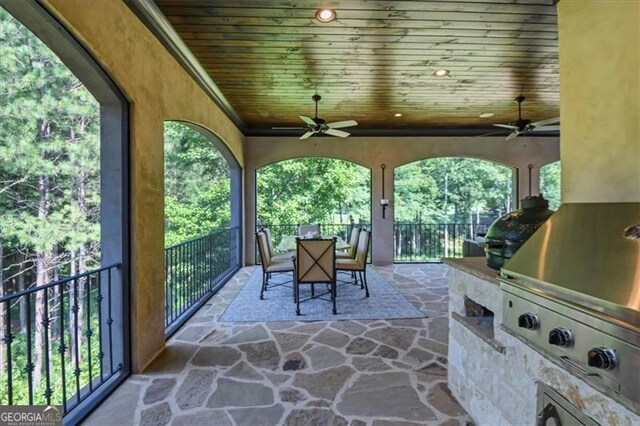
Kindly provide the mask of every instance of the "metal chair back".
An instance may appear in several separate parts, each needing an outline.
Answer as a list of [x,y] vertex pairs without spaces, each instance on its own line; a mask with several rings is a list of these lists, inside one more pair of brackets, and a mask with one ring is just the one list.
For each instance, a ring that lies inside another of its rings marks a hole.
[[301,284],[306,283],[334,283],[336,278],[336,262],[335,247],[336,239],[304,239],[296,238],[296,260],[295,264],[296,268],[296,282]]

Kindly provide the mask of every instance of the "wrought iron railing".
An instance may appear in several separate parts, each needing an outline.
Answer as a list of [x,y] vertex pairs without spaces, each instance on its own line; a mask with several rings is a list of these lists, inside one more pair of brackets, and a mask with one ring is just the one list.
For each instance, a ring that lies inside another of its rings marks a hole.
[[[327,223],[323,224],[319,224],[322,235],[328,235],[340,237],[348,243],[351,232],[355,226],[356,227],[371,230],[370,224],[364,223],[350,223],[346,224]],[[259,224],[256,229],[268,228],[270,229],[273,241],[274,247],[279,245],[283,237],[286,236],[297,235],[300,224]],[[255,260],[256,264],[260,264],[259,251],[256,246],[255,253]]]
[[207,300],[224,285],[227,281],[240,267],[239,248],[239,228],[235,227],[180,243],[165,249],[165,333],[168,337],[175,331]]
[[119,282],[120,264],[114,264],[51,283],[0,297],[0,337],[2,344],[0,351],[0,405],[62,405],[64,416],[71,412],[88,398],[112,385],[112,378],[122,372],[121,356],[113,351],[121,347],[121,343],[114,342],[120,335],[119,331],[114,329],[114,318],[122,312],[113,299],[121,290],[115,285]]
[[440,262],[443,257],[463,257],[463,245],[465,240],[473,240],[478,235],[485,234],[490,224],[473,224],[451,223],[436,224],[432,223],[403,223],[395,222],[394,227],[394,262]]

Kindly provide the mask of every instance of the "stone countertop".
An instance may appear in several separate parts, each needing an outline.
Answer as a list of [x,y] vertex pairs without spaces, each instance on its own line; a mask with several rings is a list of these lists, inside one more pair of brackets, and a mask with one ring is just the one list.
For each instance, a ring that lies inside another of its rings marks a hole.
[[450,267],[463,271],[494,284],[499,285],[499,281],[497,279],[498,271],[495,270],[487,266],[485,257],[466,257],[464,258],[443,258],[442,261]]

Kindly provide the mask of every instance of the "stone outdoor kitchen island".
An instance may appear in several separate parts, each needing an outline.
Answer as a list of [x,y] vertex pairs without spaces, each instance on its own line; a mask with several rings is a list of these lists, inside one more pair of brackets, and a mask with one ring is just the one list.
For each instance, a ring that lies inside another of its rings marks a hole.
[[547,385],[559,393],[582,413],[603,424],[630,425],[640,424],[640,417],[611,398],[593,387],[509,333],[502,326],[504,293],[500,287],[496,271],[487,267],[485,259],[481,257],[445,260],[450,267],[449,280],[449,307],[450,321],[448,355],[449,365],[448,382],[451,392],[477,423],[483,425],[514,424],[535,424],[538,412],[537,397],[539,385]]

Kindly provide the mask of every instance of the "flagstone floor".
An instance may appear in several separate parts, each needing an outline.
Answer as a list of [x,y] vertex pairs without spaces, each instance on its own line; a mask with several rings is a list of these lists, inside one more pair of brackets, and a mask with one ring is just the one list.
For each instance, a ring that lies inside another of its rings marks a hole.
[[441,425],[468,425],[472,422],[447,389],[447,360],[448,310],[447,266],[438,264],[410,264],[374,268],[410,301],[430,316],[423,319],[301,322],[237,323],[218,323],[218,319],[255,267],[244,268],[173,336],[166,349],[144,374],[132,375],[85,421],[86,425],[321,425],[373,426],[426,424]]

